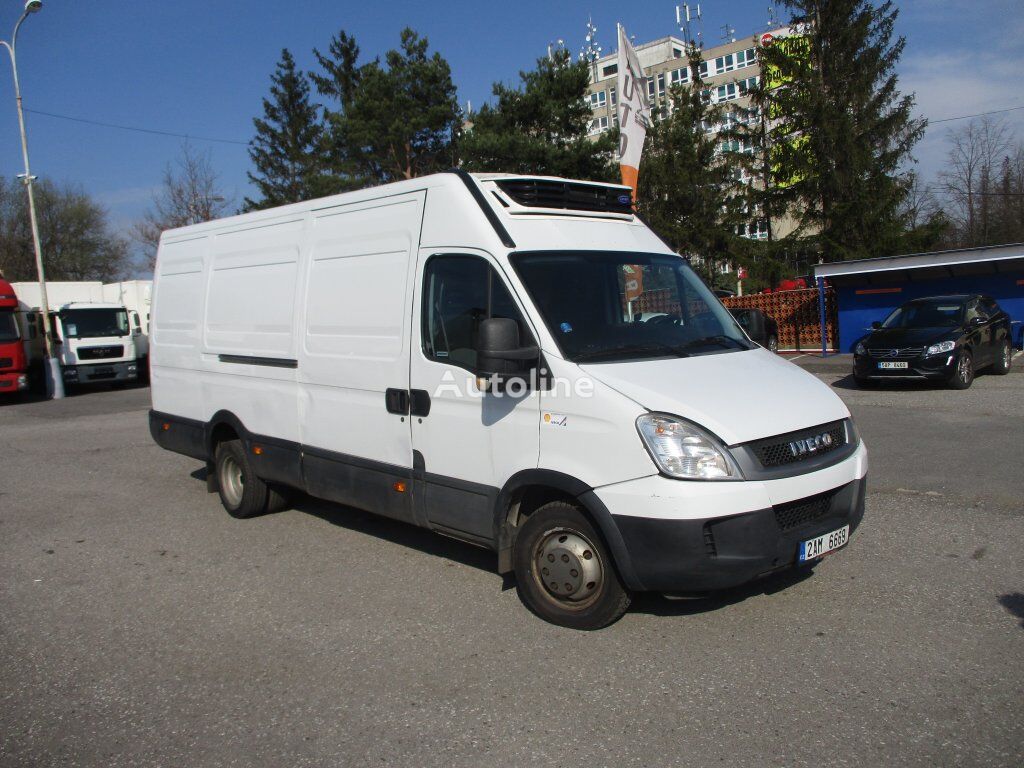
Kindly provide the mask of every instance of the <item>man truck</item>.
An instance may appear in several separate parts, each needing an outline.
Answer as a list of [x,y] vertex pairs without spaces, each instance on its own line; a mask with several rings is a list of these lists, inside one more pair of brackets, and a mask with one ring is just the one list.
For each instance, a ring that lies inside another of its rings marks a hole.
[[20,394],[28,388],[27,362],[17,318],[18,300],[12,285],[0,277],[0,397]]

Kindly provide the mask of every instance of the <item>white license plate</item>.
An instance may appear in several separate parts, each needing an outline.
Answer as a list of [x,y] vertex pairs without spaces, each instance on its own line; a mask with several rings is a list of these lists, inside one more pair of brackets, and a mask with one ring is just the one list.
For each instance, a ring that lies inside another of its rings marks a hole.
[[847,543],[849,538],[849,525],[813,539],[801,542],[798,560],[802,562],[816,558],[841,547]]
[[909,362],[896,362],[878,362],[878,369],[909,369]]

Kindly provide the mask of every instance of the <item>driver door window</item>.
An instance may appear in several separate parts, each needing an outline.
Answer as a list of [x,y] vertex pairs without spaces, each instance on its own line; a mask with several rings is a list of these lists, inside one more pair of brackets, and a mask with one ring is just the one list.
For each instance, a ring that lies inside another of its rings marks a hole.
[[533,337],[503,280],[487,262],[476,256],[433,256],[425,267],[422,330],[423,353],[429,359],[475,371],[477,363],[477,336],[481,321],[493,317],[515,319],[518,325],[521,345],[533,345]]

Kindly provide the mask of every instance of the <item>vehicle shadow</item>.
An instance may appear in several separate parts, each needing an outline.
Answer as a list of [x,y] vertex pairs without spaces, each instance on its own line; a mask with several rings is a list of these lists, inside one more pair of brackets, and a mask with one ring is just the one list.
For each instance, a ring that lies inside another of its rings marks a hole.
[[[288,508],[316,517],[340,528],[374,537],[395,544],[491,573],[498,579],[496,553],[401,521],[391,519],[352,507],[315,498],[303,493],[295,491]],[[192,478],[206,484],[208,472],[204,466],[189,473]]]
[[757,596],[775,594],[790,588],[813,576],[813,568],[791,568],[738,587],[702,595],[684,596],[669,596],[658,593],[640,593],[634,597],[630,612],[661,616],[687,616],[714,612]]
[[853,390],[858,390],[866,392],[907,391],[940,390],[948,388],[943,382],[928,380],[896,380],[876,383],[865,387],[857,383],[852,374],[848,374],[830,385],[836,389]]
[[1024,593],[1019,592],[1004,594],[998,598],[999,604],[1015,617],[1021,619],[1020,626],[1024,630]]
[[[515,588],[515,578],[513,574],[498,575],[496,553],[416,526],[344,505],[321,500],[296,491],[289,508],[316,517],[340,528],[373,537],[429,555],[448,560],[489,573],[501,584],[500,592]],[[775,594],[812,577],[813,568],[783,570],[749,584],[715,593],[672,597],[657,593],[636,593],[629,612],[659,616],[687,616],[717,611],[756,596]],[[193,479],[206,483],[207,469],[200,467],[189,474]],[[1024,610],[1024,596],[1020,596],[1022,612]]]

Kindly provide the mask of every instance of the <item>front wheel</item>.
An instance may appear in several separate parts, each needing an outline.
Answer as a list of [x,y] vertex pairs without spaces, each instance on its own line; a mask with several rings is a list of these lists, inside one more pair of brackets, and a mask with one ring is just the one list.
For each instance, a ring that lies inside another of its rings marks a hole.
[[964,350],[961,353],[956,365],[955,372],[949,383],[950,387],[957,390],[965,390],[971,386],[975,377],[975,370],[973,364],[973,359],[970,352]]
[[515,543],[514,562],[518,593],[526,605],[540,617],[554,624],[581,630],[594,630],[607,626],[620,618],[629,606],[631,597],[621,582],[610,556],[599,534],[579,509],[566,502],[552,502],[536,510],[521,527]]
[[771,335],[767,340],[766,347],[770,352],[774,353],[778,353],[778,348],[779,346],[777,336]]

